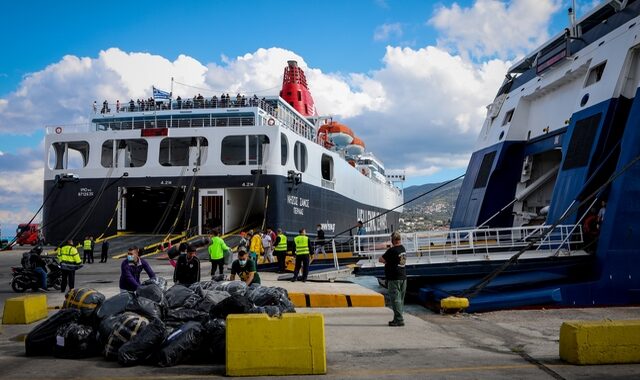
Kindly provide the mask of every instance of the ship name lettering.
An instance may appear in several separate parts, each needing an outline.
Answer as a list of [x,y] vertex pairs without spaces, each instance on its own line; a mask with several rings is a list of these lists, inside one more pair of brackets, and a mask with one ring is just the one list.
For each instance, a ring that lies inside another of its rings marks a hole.
[[304,215],[304,209],[297,207],[293,207],[293,214],[296,215]]
[[94,194],[92,189],[90,188],[80,188],[78,195],[80,197],[86,197],[93,196]]
[[162,185],[171,185],[172,183],[172,181],[170,180],[163,180],[159,183]]

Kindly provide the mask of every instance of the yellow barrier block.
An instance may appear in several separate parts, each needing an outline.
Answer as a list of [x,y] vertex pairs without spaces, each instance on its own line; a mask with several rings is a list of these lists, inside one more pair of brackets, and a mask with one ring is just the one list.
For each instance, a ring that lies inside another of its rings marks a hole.
[[440,306],[442,310],[461,310],[465,309],[469,307],[469,302],[468,298],[455,297],[451,296],[440,300],[441,304]]
[[384,296],[380,294],[361,294],[357,295],[351,295],[350,298],[352,307],[384,307],[385,303]]
[[559,349],[561,359],[573,364],[587,365],[598,364],[640,363],[640,320],[624,320],[620,321],[569,321],[562,324],[560,331],[560,345]]
[[289,293],[289,298],[296,308],[297,307],[307,307],[306,302],[306,298],[304,293]]
[[348,307],[348,303],[345,295],[341,294],[321,294],[309,293],[310,307]]
[[326,351],[323,315],[318,313],[302,314],[285,314],[280,318],[272,318],[264,314],[251,314],[231,315],[227,316],[226,339],[226,375],[231,376],[255,376],[326,374]]
[[2,320],[3,324],[28,324],[46,318],[48,314],[47,301],[46,295],[42,294],[11,298],[6,300],[4,306],[3,318]]

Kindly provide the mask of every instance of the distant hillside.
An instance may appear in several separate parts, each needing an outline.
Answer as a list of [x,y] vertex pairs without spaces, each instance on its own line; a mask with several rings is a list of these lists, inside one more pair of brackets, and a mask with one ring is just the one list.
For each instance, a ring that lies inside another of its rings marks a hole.
[[403,221],[401,227],[401,231],[425,230],[430,229],[448,227],[462,182],[462,178],[438,189],[434,190],[444,183],[434,183],[408,187],[404,189],[404,200],[406,201],[414,198],[422,194],[429,193],[404,206],[404,210],[402,215]]

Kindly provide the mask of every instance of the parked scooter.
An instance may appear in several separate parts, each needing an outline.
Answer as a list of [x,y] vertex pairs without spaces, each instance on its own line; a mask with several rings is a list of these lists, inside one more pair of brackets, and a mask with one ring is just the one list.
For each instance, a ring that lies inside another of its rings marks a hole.
[[[29,289],[36,290],[41,287],[41,279],[40,274],[36,272],[30,264],[28,258],[27,260],[23,259],[21,267],[12,267],[12,275],[11,286],[14,291],[20,293],[24,292]],[[45,256],[40,256],[41,259],[44,260],[47,268],[47,286],[56,290],[61,290],[61,281],[62,279],[60,265],[55,257]],[[36,249],[43,250],[39,247],[37,247],[24,255],[26,256],[34,253]]]

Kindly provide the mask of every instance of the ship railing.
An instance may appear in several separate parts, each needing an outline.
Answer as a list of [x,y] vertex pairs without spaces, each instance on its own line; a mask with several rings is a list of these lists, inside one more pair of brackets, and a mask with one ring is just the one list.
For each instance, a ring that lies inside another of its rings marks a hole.
[[[418,257],[417,262],[423,261],[427,263],[436,258],[440,261],[457,261],[463,254],[465,260],[475,257],[479,260],[491,260],[493,255],[517,251],[528,246],[533,241],[533,245],[527,251],[547,255],[551,252],[556,256],[560,255],[567,256],[583,247],[584,241],[581,225],[559,225],[547,233],[548,225],[507,228],[489,228],[437,231],[425,231],[406,233],[401,233],[402,243],[406,250],[409,257]],[[355,235],[354,251],[357,255],[368,258],[374,263],[391,245],[390,234]]]
[[223,100],[210,98],[198,99],[174,99],[170,101],[162,100],[152,101],[139,101],[116,103],[103,102],[102,104],[95,104],[92,110],[94,114],[112,115],[114,114],[132,112],[147,112],[158,111],[181,110],[204,109],[236,108],[251,107],[257,107],[261,108],[275,116],[275,109],[263,99],[248,97],[239,98],[233,97],[228,100]]

